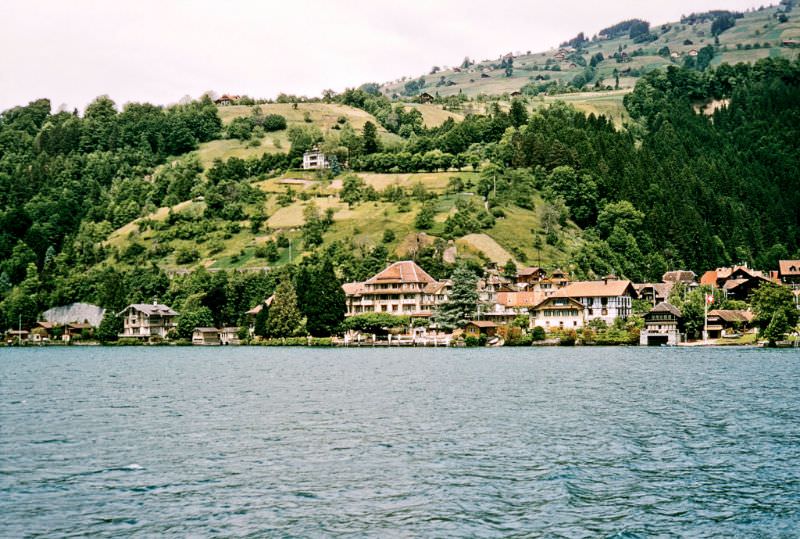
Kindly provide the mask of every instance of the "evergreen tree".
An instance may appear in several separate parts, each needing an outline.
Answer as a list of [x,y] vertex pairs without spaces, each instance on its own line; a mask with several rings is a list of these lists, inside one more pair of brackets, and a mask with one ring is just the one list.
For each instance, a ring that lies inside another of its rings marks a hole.
[[517,267],[513,259],[509,259],[506,263],[503,270],[505,278],[511,279],[515,279],[517,275]]
[[266,336],[271,338],[296,336],[305,333],[303,323],[302,316],[297,304],[297,297],[294,286],[289,278],[284,278],[282,282],[277,286],[272,303],[270,307],[265,329]]
[[376,126],[372,122],[368,121],[364,124],[363,133],[363,141],[362,146],[364,154],[372,154],[380,151],[380,147],[381,147]]
[[[302,310],[306,317],[306,330],[315,337],[324,337],[333,334],[343,320],[346,310],[346,298],[340,282],[335,273],[330,259],[326,257],[319,265],[310,272],[299,272],[298,276],[310,281],[302,299]],[[298,300],[300,295],[298,286]]]
[[434,316],[434,322],[442,328],[448,330],[452,330],[463,326],[475,315],[478,305],[477,276],[464,265],[459,265],[452,274],[453,285],[447,301],[440,306]]

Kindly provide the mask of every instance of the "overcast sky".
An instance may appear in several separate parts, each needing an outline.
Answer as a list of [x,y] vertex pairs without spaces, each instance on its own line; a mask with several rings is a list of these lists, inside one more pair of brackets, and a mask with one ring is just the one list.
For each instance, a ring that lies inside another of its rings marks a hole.
[[186,95],[196,97],[209,90],[272,98],[280,92],[316,95],[328,87],[337,91],[369,81],[380,82],[425,73],[433,65],[453,65],[467,55],[475,59],[494,58],[507,51],[546,50],[584,30],[587,35],[627,18],[643,18],[655,24],[676,20],[683,14],[711,9],[746,9],[756,5],[753,0],[589,0],[555,1],[401,0],[397,1],[325,0],[259,1],[235,0],[0,0],[3,24],[0,33],[0,111],[42,97],[50,98],[55,109],[61,105],[82,109],[98,95],[107,94],[120,105],[130,101],[148,101],[160,104],[174,103]]

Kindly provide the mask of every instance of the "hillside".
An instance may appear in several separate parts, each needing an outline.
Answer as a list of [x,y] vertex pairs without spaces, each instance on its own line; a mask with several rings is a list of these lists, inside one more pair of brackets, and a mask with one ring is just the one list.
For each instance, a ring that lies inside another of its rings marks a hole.
[[[599,85],[630,91],[642,73],[671,65],[682,65],[689,52],[716,43],[711,31],[712,19],[699,22],[675,22],[652,24],[650,30],[658,39],[644,43],[637,43],[627,35],[606,39],[594,38],[579,49],[580,61],[569,53],[569,47],[558,47],[542,52],[506,52],[494,59],[483,59],[468,67],[442,66],[434,73],[423,73],[407,76],[382,84],[381,91],[387,95],[410,99],[422,91],[444,97],[460,94],[473,97],[483,94],[491,96],[520,91],[528,84],[554,81],[563,84],[569,83],[584,73],[593,56],[601,53],[604,59],[597,64],[595,73],[589,86]],[[800,20],[794,11],[783,24],[776,17],[779,6],[772,6],[745,13],[733,26],[720,34],[716,53],[710,64],[753,62],[761,58],[772,57],[796,58],[800,49],[781,46],[783,40],[800,39]],[[591,95],[568,96],[580,108],[591,108]],[[513,55],[513,70],[509,77],[501,64],[508,53]],[[409,92],[406,86],[409,82],[424,79],[424,85]],[[614,103],[618,100],[605,97],[603,107],[618,110]],[[613,57],[617,53],[625,53],[625,59],[619,62]],[[669,52],[659,54],[665,46]]]
[[[264,215],[264,223],[254,231],[251,219],[229,220],[204,217],[205,200],[186,201],[169,208],[165,207],[121,227],[110,235],[106,245],[112,248],[109,262],[138,263],[133,254],[148,253],[147,257],[169,271],[201,266],[213,269],[260,268],[284,264],[290,261],[296,261],[310,251],[302,237],[309,207],[315,207],[321,216],[330,209],[333,221],[322,234],[322,244],[329,245],[334,242],[350,243],[359,248],[373,248],[381,244],[398,257],[407,256],[419,240],[416,234],[423,233],[426,245],[445,235],[445,220],[456,211],[457,200],[478,198],[470,192],[454,193],[448,191],[448,184],[454,176],[467,184],[477,182],[478,174],[470,172],[450,172],[399,174],[363,173],[356,175],[380,195],[399,187],[411,192],[415,186],[422,185],[435,199],[433,225],[424,231],[415,226],[414,221],[422,206],[419,200],[408,200],[407,204],[383,200],[367,201],[351,206],[341,200],[342,179],[321,180],[313,173],[291,172],[266,180],[253,180],[251,184],[263,193],[263,200],[244,206],[245,215]],[[512,258],[520,264],[530,261],[545,263],[552,266],[566,264],[570,253],[580,242],[580,230],[572,224],[560,230],[562,239],[554,246],[547,243],[542,223],[545,204],[538,194],[534,199],[534,209],[510,208],[492,226],[480,231],[456,237],[455,245],[458,256],[503,264]],[[281,238],[288,240],[272,260],[262,253],[266,244]]]

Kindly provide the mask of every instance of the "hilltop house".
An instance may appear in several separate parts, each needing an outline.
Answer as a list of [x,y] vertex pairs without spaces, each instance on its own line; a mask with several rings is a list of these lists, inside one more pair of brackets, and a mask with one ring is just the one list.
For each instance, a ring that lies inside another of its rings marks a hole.
[[637,296],[632,283],[627,280],[620,280],[613,276],[608,276],[600,281],[580,281],[571,283],[553,293],[551,298],[568,298],[576,300],[585,307],[585,322],[598,319],[610,324],[617,318],[626,318],[632,313],[632,299]]
[[780,260],[779,263],[778,278],[782,284],[796,288],[800,288],[800,260]]
[[430,103],[434,101],[434,97],[430,94],[426,92],[424,92],[419,95],[417,99],[418,103]]
[[318,147],[315,147],[310,150],[303,153],[303,169],[307,170],[314,169],[323,169],[330,168],[330,162],[326,155],[320,151]]
[[446,301],[451,285],[450,281],[438,281],[429,275],[413,261],[397,261],[366,281],[346,283],[342,286],[346,296],[347,309],[346,316],[372,312],[380,312],[398,315],[408,315],[416,317],[430,317],[438,305]]
[[236,95],[223,94],[213,102],[218,106],[228,106],[233,104],[240,99],[240,96]]
[[154,301],[154,304],[132,304],[116,315],[123,316],[123,333],[118,336],[124,338],[139,338],[148,339],[152,337],[166,338],[169,331],[177,326],[175,319],[179,314],[167,306]]
[[680,333],[679,326],[681,317],[681,313],[679,309],[673,305],[667,302],[661,302],[652,309],[644,316],[645,320],[645,326],[640,333],[640,344],[647,346],[670,345],[677,345],[680,341]]

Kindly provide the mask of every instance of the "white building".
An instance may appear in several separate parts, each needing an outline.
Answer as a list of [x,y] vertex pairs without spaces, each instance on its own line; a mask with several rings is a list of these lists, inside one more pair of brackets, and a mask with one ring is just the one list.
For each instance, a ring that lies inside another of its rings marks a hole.
[[329,160],[325,154],[315,147],[308,151],[304,152],[303,159],[303,169],[307,170],[314,169],[323,169],[330,168],[330,164]]
[[132,304],[116,315],[123,316],[123,322],[124,328],[123,333],[118,336],[124,338],[142,338],[146,339],[155,336],[162,338],[166,338],[169,331],[177,326],[175,319],[179,314],[167,306],[155,302],[151,304]]
[[548,331],[559,329],[578,329],[584,327],[586,320],[586,309],[582,303],[575,299],[567,297],[547,297],[535,306],[529,309],[531,327],[539,326]]
[[447,300],[451,285],[451,281],[438,281],[428,274],[413,261],[400,261],[392,264],[382,271],[366,281],[346,283],[342,286],[346,294],[347,311],[346,316],[375,312],[422,317],[430,317],[437,306]]

